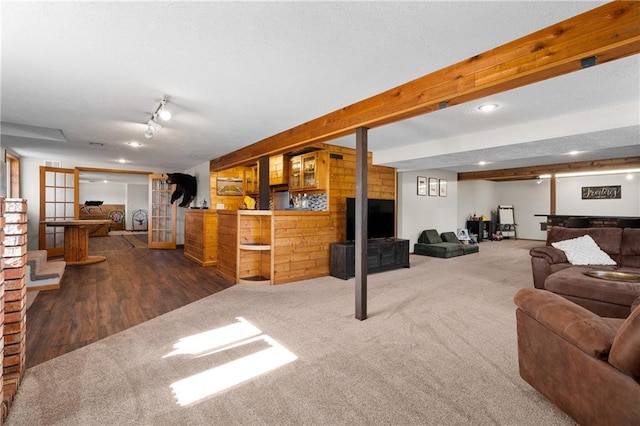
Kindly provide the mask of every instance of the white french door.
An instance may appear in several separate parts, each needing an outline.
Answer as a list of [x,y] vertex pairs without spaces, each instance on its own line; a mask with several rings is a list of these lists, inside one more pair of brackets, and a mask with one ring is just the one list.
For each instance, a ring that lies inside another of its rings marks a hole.
[[149,174],[149,203],[148,230],[148,247],[160,249],[176,249],[176,217],[177,211],[176,204],[171,204],[171,195],[176,185],[167,184],[167,176],[163,174]]
[[[77,209],[78,203],[77,199],[78,175],[76,170],[70,169],[40,166],[40,221],[63,220],[74,220],[77,216]],[[52,227],[39,224],[39,249],[47,251],[50,257],[64,255],[64,227]]]

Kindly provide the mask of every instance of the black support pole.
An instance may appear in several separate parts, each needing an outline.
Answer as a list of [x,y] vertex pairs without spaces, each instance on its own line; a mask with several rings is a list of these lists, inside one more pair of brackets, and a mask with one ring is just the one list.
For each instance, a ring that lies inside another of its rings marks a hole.
[[258,165],[259,173],[259,210],[269,210],[270,189],[269,182],[269,156],[260,157]]
[[368,210],[367,206],[368,200],[367,186],[368,166],[368,143],[367,139],[368,133],[368,128],[364,127],[360,127],[356,129],[356,191],[355,210],[356,214],[355,227],[355,286],[356,293],[355,297],[356,311],[355,318],[361,321],[367,319],[367,243],[368,235],[367,231],[368,227]]

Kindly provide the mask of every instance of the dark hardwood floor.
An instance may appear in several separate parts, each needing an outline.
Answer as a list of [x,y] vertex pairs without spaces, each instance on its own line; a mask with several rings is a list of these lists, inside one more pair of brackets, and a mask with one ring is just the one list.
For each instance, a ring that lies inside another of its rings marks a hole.
[[82,266],[67,266],[59,290],[40,291],[27,312],[26,348],[26,364],[28,368],[89,344],[232,286],[233,285],[217,275],[215,267],[202,267],[184,257],[182,247],[175,250],[158,250],[143,248],[135,248],[123,237],[119,235],[90,238],[90,253],[106,256],[106,262]]

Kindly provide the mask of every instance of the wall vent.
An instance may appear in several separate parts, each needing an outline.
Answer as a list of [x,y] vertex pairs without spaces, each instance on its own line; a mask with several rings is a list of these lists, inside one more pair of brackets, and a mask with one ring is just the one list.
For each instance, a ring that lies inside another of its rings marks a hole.
[[61,168],[61,161],[57,160],[45,160],[44,162],[44,166],[47,167]]

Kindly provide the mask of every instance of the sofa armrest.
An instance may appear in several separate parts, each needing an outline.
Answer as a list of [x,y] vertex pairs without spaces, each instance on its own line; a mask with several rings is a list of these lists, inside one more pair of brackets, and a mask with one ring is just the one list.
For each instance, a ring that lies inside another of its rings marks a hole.
[[532,248],[529,253],[533,257],[541,258],[547,261],[550,264],[565,263],[569,262],[564,252],[564,251],[551,246],[541,246]]
[[540,289],[544,289],[544,283],[546,279],[551,273],[551,265],[556,264],[568,263],[565,253],[563,251],[551,246],[541,246],[530,249],[531,261],[534,287]]
[[516,293],[514,300],[519,309],[557,335],[579,348],[585,353],[593,357],[603,360],[607,359],[617,331],[616,327],[603,318],[572,302],[552,292],[533,288],[523,288]]

